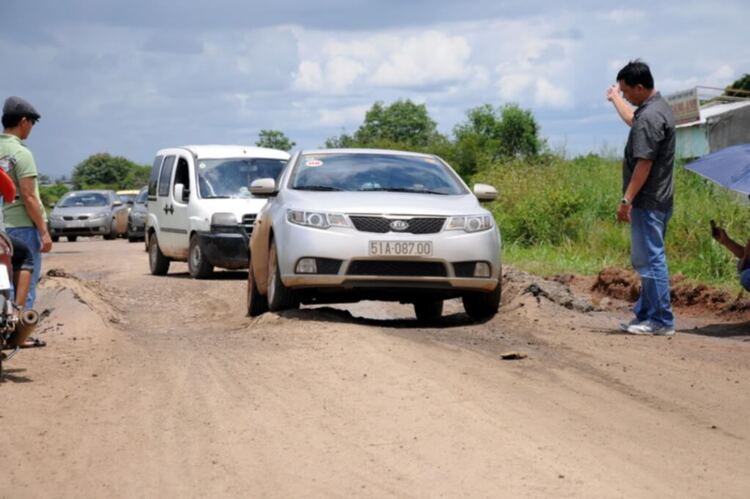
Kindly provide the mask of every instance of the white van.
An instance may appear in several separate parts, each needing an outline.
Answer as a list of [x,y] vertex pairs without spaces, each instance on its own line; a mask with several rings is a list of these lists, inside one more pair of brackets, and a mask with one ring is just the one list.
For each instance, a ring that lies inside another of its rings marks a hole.
[[258,212],[267,199],[253,197],[249,189],[251,182],[261,178],[278,178],[289,160],[289,153],[279,150],[255,147],[219,145],[198,145],[163,149],[158,152],[154,161],[148,186],[148,217],[145,234],[151,274],[164,276],[169,270],[170,261],[187,261],[192,278],[206,278],[212,274],[214,267],[233,269],[248,268],[248,242]]

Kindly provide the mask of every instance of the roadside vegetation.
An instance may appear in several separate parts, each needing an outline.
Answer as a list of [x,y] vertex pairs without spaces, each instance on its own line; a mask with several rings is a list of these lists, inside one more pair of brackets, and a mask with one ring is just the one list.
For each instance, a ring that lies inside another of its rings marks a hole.
[[[326,141],[326,147],[372,147],[411,150],[435,153],[447,160],[471,186],[478,182],[491,184],[499,189],[499,199],[487,206],[494,214],[503,236],[503,258],[505,262],[534,273],[545,275],[570,273],[594,275],[604,268],[614,266],[629,268],[629,226],[616,222],[615,215],[621,193],[621,159],[591,154],[570,159],[550,151],[539,134],[539,127],[531,112],[513,104],[497,107],[486,105],[468,110],[464,121],[454,127],[452,138],[440,135],[425,106],[405,101],[397,101],[389,106],[377,103],[367,112],[363,124],[351,135],[345,133]],[[714,219],[741,242],[750,236],[750,206],[746,201],[684,169],[681,163],[675,169],[675,207],[667,237],[667,254],[672,275],[683,274],[686,279],[738,291],[735,261],[729,253],[710,237],[709,220]]]

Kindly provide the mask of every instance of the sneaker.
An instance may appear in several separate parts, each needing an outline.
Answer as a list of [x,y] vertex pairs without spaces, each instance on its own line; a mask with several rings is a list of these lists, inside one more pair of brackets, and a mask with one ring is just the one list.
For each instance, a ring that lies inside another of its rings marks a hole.
[[648,320],[643,322],[631,325],[627,328],[627,332],[634,334],[642,334],[640,335],[650,334],[656,336],[673,336],[675,333],[674,327],[670,327]]
[[638,325],[642,323],[638,318],[634,318],[628,322],[624,322],[620,323],[620,329],[625,332],[628,332],[629,328],[632,326]]

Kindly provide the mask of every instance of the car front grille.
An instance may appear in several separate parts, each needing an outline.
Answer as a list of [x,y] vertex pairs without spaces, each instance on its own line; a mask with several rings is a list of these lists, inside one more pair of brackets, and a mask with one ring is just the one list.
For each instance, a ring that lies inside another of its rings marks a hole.
[[257,216],[256,214],[247,214],[242,217],[241,225],[249,237],[252,233],[253,229]]
[[[395,232],[417,234],[430,234],[437,233],[441,231],[445,221],[445,217],[438,217],[390,218],[375,216],[365,216],[355,215],[350,218],[356,229],[363,232],[382,233]],[[395,230],[391,228],[391,223],[395,221],[402,221],[409,225],[405,230]]]
[[447,275],[445,267],[441,262],[436,262],[400,261],[388,260],[361,260],[352,262],[347,270],[347,275],[370,276],[427,277],[446,277]]
[[80,220],[88,220],[89,218],[89,216],[63,216],[63,220],[67,221]]

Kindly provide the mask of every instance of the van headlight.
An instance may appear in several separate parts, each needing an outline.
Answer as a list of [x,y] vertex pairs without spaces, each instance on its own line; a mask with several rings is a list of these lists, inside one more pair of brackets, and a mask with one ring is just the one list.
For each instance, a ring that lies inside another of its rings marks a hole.
[[289,209],[287,212],[287,220],[293,224],[323,229],[327,229],[330,227],[351,227],[350,223],[344,215],[336,213],[316,212]]
[[462,230],[468,233],[478,232],[488,230],[494,226],[494,222],[492,216],[488,215],[469,215],[467,216],[462,216],[450,217],[445,227],[445,230]]

